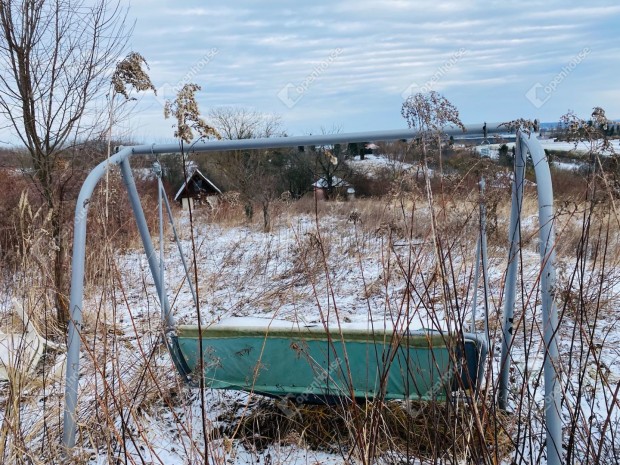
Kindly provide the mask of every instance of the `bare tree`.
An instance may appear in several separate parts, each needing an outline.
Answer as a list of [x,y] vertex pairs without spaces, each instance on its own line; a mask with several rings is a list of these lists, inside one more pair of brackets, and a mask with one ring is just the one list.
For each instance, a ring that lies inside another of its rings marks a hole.
[[[256,151],[236,151],[222,158],[218,164],[228,179],[240,193],[244,203],[247,218],[252,219],[254,210],[253,204],[257,200],[262,209],[264,230],[269,230],[271,225],[270,212],[271,203],[281,194],[282,175],[285,161],[280,150],[272,150]],[[261,113],[250,109],[239,107],[220,107],[209,111],[210,118],[222,136],[226,139],[243,139],[285,136],[280,117],[276,115]]]
[[32,165],[32,178],[50,213],[54,250],[54,279],[55,301],[59,322],[63,327],[68,323],[69,316],[64,265],[66,241],[63,225],[63,208],[66,200],[68,176],[59,175],[67,170],[70,147],[80,140],[85,140],[98,123],[98,116],[91,104],[108,88],[110,71],[125,45],[131,29],[126,26],[126,10],[117,2],[106,0],[3,0],[0,4],[0,64],[3,70],[0,80],[0,110],[11,130],[27,149]]
[[340,145],[331,146],[311,147],[311,152],[315,155],[314,160],[314,171],[315,185],[322,188],[329,199],[337,188],[341,188],[349,185],[346,180],[350,175],[350,170],[347,166],[344,160],[344,155]]
[[[360,154],[360,147],[366,145],[362,143],[348,143],[345,150],[341,144],[334,144],[319,146],[312,146],[308,147],[309,152],[313,155],[313,174],[315,185],[323,189],[328,198],[332,196],[336,188],[341,188],[349,185],[347,179],[351,176],[351,171],[345,161],[345,157],[354,157]],[[334,125],[330,128],[320,127],[321,134],[337,134],[341,132],[342,128]]]
[[280,115],[262,113],[248,108],[226,106],[212,109],[209,113],[210,119],[214,124],[223,138],[228,140],[263,138],[285,136]]

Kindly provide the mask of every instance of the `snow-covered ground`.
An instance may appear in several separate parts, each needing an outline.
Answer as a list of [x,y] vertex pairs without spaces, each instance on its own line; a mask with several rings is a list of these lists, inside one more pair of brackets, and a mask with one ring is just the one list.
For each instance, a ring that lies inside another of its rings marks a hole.
[[[583,152],[588,152],[590,149],[590,145],[583,142],[575,143],[574,142],[558,141],[554,139],[547,138],[539,139],[543,148],[551,150],[570,152],[568,151]],[[620,139],[614,139],[609,141],[613,153],[620,153]],[[608,154],[606,152],[602,154]]]
[[[316,323],[327,315],[348,323],[389,322],[405,308],[413,318],[412,328],[457,328],[471,325],[472,278],[475,264],[477,207],[475,200],[459,199],[440,215],[443,255],[449,278],[445,283],[439,276],[436,245],[432,239],[428,205],[420,198],[414,206],[407,197],[373,203],[366,201],[324,203],[317,218],[283,206],[271,232],[263,232],[256,224],[218,224],[199,214],[194,226],[200,314],[206,325],[228,317],[275,318],[295,323]],[[90,289],[85,302],[84,350],[82,354],[79,405],[81,463],[161,463],[176,465],[201,462],[205,448],[215,463],[350,464],[345,452],[311,450],[298,438],[282,438],[263,449],[254,447],[225,428],[257,406],[257,400],[248,394],[205,389],[203,399],[199,390],[180,385],[160,336],[159,304],[146,259],[139,249],[114,255],[114,283]],[[562,212],[557,224],[559,248],[557,298],[559,309],[566,307],[558,336],[562,362],[565,398],[562,413],[566,434],[586,444],[604,437],[603,448],[610,448],[620,433],[618,386],[620,378],[620,328],[617,324],[620,305],[620,271],[618,254],[608,251],[610,261],[602,268],[599,250],[579,262],[570,245],[572,231],[579,228],[579,218]],[[527,213],[522,223],[525,246],[516,309],[512,358],[510,404],[519,429],[513,435],[522,463],[534,463],[544,442],[542,366],[545,354],[541,336],[537,216]],[[24,448],[31,454],[60,438],[63,381],[50,381],[42,387],[30,387],[19,408],[21,427],[32,431]],[[503,286],[508,254],[505,242],[495,240],[489,250],[489,327],[492,341],[488,385],[491,397],[497,385],[501,339],[499,324],[503,303]],[[195,323],[198,317],[170,231],[166,237],[166,283],[175,318],[180,323]],[[193,256],[187,214],[178,213],[182,247],[188,260]],[[364,166],[411,168],[402,163],[367,155]],[[0,393],[0,425],[13,419],[6,403],[10,390],[5,385]],[[505,231],[508,219],[499,212],[498,227]],[[479,291],[478,315],[485,301]],[[617,240],[615,231],[607,242],[613,245]],[[571,418],[575,418],[575,430],[569,430]],[[577,448],[580,458],[588,453]]]
[[[420,297],[412,302],[412,329],[428,328],[447,329],[446,314],[439,301],[440,285],[432,270],[434,261],[432,244],[421,236],[412,241],[390,230],[387,224],[363,226],[365,219],[362,212],[360,224],[351,223],[345,211],[317,219],[303,215],[290,215],[269,233],[259,232],[255,226],[225,227],[200,223],[196,228],[197,260],[199,268],[199,290],[202,319],[207,324],[219,322],[228,317],[247,317],[252,324],[262,320],[266,324],[274,318],[298,324],[318,323],[327,315],[349,324],[365,326],[372,320],[375,325],[390,325],[404,304],[403,297],[407,282],[399,268],[404,260],[413,260],[420,269],[414,272],[412,278],[419,288],[427,288],[427,292],[419,291]],[[123,308],[123,301],[118,302],[116,329],[132,339],[136,327],[151,327],[158,319],[158,303],[145,258],[139,251],[118,257],[119,268],[123,270],[124,298],[131,303],[131,318]],[[177,408],[179,416],[189,408],[192,412],[192,437],[169,439],[169,430],[174,423],[174,415],[158,405],[158,415],[149,416],[149,460],[165,459],[163,463],[178,464],[187,463],[186,451],[195,444],[202,448],[199,398],[193,390],[189,404]],[[223,439],[216,439],[212,444],[214,455],[223,454],[234,463],[312,463],[343,464],[343,455],[310,450],[295,444],[274,444],[262,452],[250,449],[240,441],[232,441],[227,454]],[[197,318],[189,288],[182,286],[183,266],[170,243],[166,269],[171,299],[175,302],[174,313],[179,323],[195,323]],[[207,390],[206,395],[208,417],[215,427],[223,422],[217,420],[237,403],[253,403],[247,394]],[[187,256],[191,256],[191,243],[188,236],[187,219],[184,215],[182,219],[184,236],[183,247]],[[496,297],[502,272],[495,269],[491,278]],[[465,257],[454,255],[455,266],[471,273],[470,265],[461,262]],[[158,362],[173,369],[165,354]],[[99,455],[98,463],[107,463],[108,454]]]
[[475,146],[475,151],[482,156],[487,157],[493,159],[499,159],[499,150],[502,145],[506,145],[510,151],[515,146],[515,142],[507,142],[506,144],[502,144],[492,143]]
[[[345,211],[336,210],[317,219],[297,214],[286,216],[271,233],[260,232],[253,226],[226,227],[200,223],[196,229],[197,259],[199,270],[199,291],[203,321],[213,323],[230,316],[260,318],[268,321],[273,318],[306,324],[320,321],[321,314],[364,325],[371,319],[377,323],[391,320],[408,301],[415,318],[412,327],[435,328],[458,325],[452,312],[444,308],[440,281],[434,276],[435,252],[425,230],[412,242],[386,225],[364,226],[364,213],[359,224],[351,223]],[[620,303],[620,274],[611,267],[605,277],[601,298],[607,302],[601,309],[597,321],[590,323],[590,339],[579,333],[583,328],[568,316],[562,321],[559,346],[571,381],[565,386],[567,401],[563,419],[568,422],[580,375],[590,395],[580,399],[580,408],[602,422],[611,411],[609,434],[619,434],[618,396],[615,390],[620,374],[620,330],[616,327],[615,302]],[[543,439],[540,411],[544,402],[542,367],[545,353],[540,330],[541,312],[537,289],[540,257],[536,250],[537,217],[532,215],[523,220],[524,236],[534,235],[534,239],[523,253],[522,291],[518,293],[514,335],[511,406],[517,411],[522,385],[528,390],[528,410],[519,414],[522,422],[520,454],[532,454],[525,462],[534,462]],[[116,316],[117,329],[125,334],[135,334],[135,328],[153,327],[157,320],[157,302],[144,256],[137,252],[117,257],[134,319],[129,318],[120,300]],[[178,434],[171,441],[168,430],[178,419],[159,404],[149,418],[149,448],[166,463],[187,463],[187,451],[195,444],[201,444],[200,401],[194,390],[185,404],[176,408],[178,417],[191,410],[193,436]],[[276,444],[257,452],[240,441],[215,439],[212,444],[214,455],[221,454],[236,463],[342,463],[342,455],[309,450],[298,444]],[[475,243],[465,227],[457,237],[459,246],[453,249],[450,267],[463,287],[455,291],[464,309],[460,323],[470,324],[471,278],[473,272]],[[492,384],[498,374],[500,334],[496,323],[502,308],[502,287],[507,251],[504,247],[495,247],[490,250],[489,271],[492,335]],[[174,298],[175,316],[181,323],[196,323],[196,314],[187,286],[181,286],[183,269],[170,243],[167,270],[170,296]],[[236,404],[252,402],[247,394],[206,390],[207,416],[214,426],[222,423],[218,418]],[[407,285],[402,266],[406,259],[415,270],[411,275],[419,295],[403,299]],[[560,287],[565,288],[575,264],[566,256],[559,261]],[[590,299],[596,298],[596,273],[586,272],[575,277],[591,280]],[[596,344],[598,353],[592,358],[583,353],[587,344]],[[187,255],[191,257],[187,223],[183,245]],[[164,352],[157,363],[172,368]],[[586,359],[592,368],[579,371]],[[109,457],[103,453],[98,461],[103,464]],[[595,362],[604,367],[604,376],[596,367]],[[428,215],[420,210],[418,222]]]
[[414,165],[402,161],[395,157],[389,157],[377,154],[368,154],[364,156],[364,160],[360,160],[360,156],[356,156],[351,160],[348,161],[348,165],[358,172],[364,172],[369,175],[372,175],[380,171],[388,169],[388,170],[403,171],[414,168]]

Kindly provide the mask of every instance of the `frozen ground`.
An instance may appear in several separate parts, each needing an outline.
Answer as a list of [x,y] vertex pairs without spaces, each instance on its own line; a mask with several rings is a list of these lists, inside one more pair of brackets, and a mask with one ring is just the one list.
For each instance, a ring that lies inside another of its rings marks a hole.
[[[262,232],[256,225],[216,224],[199,214],[194,229],[200,312],[206,325],[233,316],[316,324],[326,314],[350,323],[389,322],[406,307],[415,317],[414,327],[437,328],[468,326],[471,322],[472,279],[475,259],[475,218],[468,225],[465,212],[476,211],[475,204],[448,210],[443,220],[452,227],[442,230],[451,253],[444,257],[450,277],[450,298],[438,277],[435,246],[430,234],[429,213],[424,201],[406,210],[407,220],[399,222],[399,203],[380,204],[381,218],[362,201],[326,204],[318,218],[283,208],[271,232]],[[90,289],[85,302],[85,326],[80,385],[80,443],[85,463],[113,463],[119,457],[129,463],[162,463],[176,465],[200,462],[205,449],[204,430],[209,434],[209,455],[219,463],[346,464],[343,454],[311,450],[292,438],[283,438],[260,450],[233,436],[221,435],[216,431],[256,406],[256,398],[244,393],[205,390],[203,400],[198,390],[178,385],[170,358],[161,343],[159,305],[144,254],[137,250],[113,255],[115,277],[112,285]],[[604,271],[589,258],[579,262],[571,250],[558,261],[559,282],[556,297],[560,309],[566,309],[558,336],[565,372],[563,419],[567,432],[577,410],[577,424],[570,434],[584,442],[601,435],[606,448],[617,438],[619,424],[617,387],[620,377],[620,329],[618,322],[620,272],[614,255]],[[527,214],[522,223],[525,243],[515,322],[510,404],[521,430],[515,437],[522,463],[535,462],[544,439],[542,420],[544,397],[541,376],[544,353],[541,338],[536,214]],[[63,381],[53,381],[41,388],[30,388],[20,407],[21,426],[32,431],[27,448],[37,450],[58,437],[61,420]],[[503,306],[503,287],[507,250],[503,242],[489,248],[489,325],[492,343],[488,386],[497,386],[500,335],[498,323]],[[166,236],[166,283],[175,318],[181,323],[195,323],[198,317],[170,231]],[[192,246],[187,215],[178,214],[184,254],[191,262]],[[121,449],[119,437],[100,438],[94,433],[104,426],[115,434],[128,434]],[[558,225],[560,247],[565,248],[566,223],[579,224],[578,217]],[[0,408],[0,423],[9,421],[5,401]],[[116,406],[109,391],[118,393],[127,404]],[[44,429],[40,423],[46,408],[52,413]],[[371,155],[367,161],[380,165],[387,162]],[[507,218],[499,218],[499,228],[506,228]],[[482,313],[482,296],[479,292],[478,314]],[[590,418],[588,430],[579,418]],[[1,396],[8,398],[8,387],[4,385]],[[597,310],[595,319],[590,312],[594,305]],[[352,221],[353,210],[360,214]],[[457,302],[460,313],[453,312]]]
[[[410,304],[419,326],[429,328],[445,327],[447,315],[442,303],[440,283],[431,276],[434,260],[432,244],[422,236],[412,241],[391,237],[379,226],[370,228],[351,223],[345,215],[336,213],[322,217],[319,222],[310,216],[290,215],[269,233],[262,233],[252,226],[225,227],[216,225],[198,224],[196,235],[201,313],[204,321],[215,322],[230,316],[244,316],[265,319],[277,318],[293,322],[316,323],[321,314],[339,314],[342,321],[366,324],[371,317],[375,322],[390,320],[402,307],[406,284],[400,267],[405,259],[418,268],[413,274],[416,288],[426,288],[426,293],[411,297]],[[540,409],[544,400],[541,377],[544,356],[539,323],[541,317],[537,289],[539,258],[534,242],[523,253],[523,286],[518,296],[513,357],[513,408],[517,408],[519,388],[526,385],[530,404],[522,419],[525,423],[521,453],[534,462],[542,441]],[[195,390],[186,393],[186,403],[176,408],[176,416],[164,406],[157,405],[149,415],[146,442],[154,462],[181,464],[196,456],[191,447],[202,447],[199,397]],[[606,409],[611,408],[613,428],[617,428],[617,394],[613,392],[620,373],[619,343],[620,339],[612,306],[608,306],[593,329],[592,338],[600,346],[599,361],[607,370],[604,381],[595,367],[585,371],[585,385],[593,396],[580,400],[581,408],[602,419],[606,417]],[[117,257],[129,307],[119,300],[116,313],[116,327],[129,341],[141,339],[141,328],[158,326],[158,306],[143,254],[137,252]],[[236,463],[343,463],[342,455],[312,451],[285,441],[258,452],[240,442],[217,439],[212,442],[213,453]],[[496,324],[502,304],[502,287],[506,248],[491,248],[489,280],[491,292],[492,359],[493,373],[488,382],[495,383],[499,365],[499,335]],[[182,267],[170,244],[166,270],[175,316],[181,323],[195,323],[196,315],[187,286],[181,286]],[[475,248],[470,238],[462,237],[453,250],[452,266],[462,287],[457,293],[465,310],[463,323],[470,324],[471,281]],[[217,418],[235,406],[254,402],[247,394],[206,390],[206,404],[209,420],[216,426],[221,423]],[[568,319],[561,324],[560,349],[565,359],[575,352],[575,337],[585,340],[572,320]],[[602,297],[609,302],[617,302],[618,286],[607,286]],[[524,228],[532,234],[536,232],[536,216],[524,219]],[[191,256],[186,219],[182,217],[186,255]],[[569,357],[576,383],[582,359]],[[164,352],[157,362],[172,371],[169,359]],[[178,417],[191,424],[179,434]],[[575,395],[575,383],[566,387],[568,398]],[[104,452],[97,461],[104,464],[110,457]],[[564,259],[559,263],[570,269],[570,263]],[[319,248],[325,249],[325,263]],[[171,426],[178,434],[170,436]],[[617,282],[611,273],[607,279]],[[125,356],[133,357],[131,349]]]

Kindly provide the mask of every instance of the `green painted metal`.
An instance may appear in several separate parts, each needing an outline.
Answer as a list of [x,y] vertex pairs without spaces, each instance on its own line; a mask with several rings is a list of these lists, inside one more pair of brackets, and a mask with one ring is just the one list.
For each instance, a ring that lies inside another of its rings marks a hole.
[[[377,331],[350,329],[326,331],[322,326],[306,327],[235,327],[214,325],[202,330],[204,373],[206,384],[214,389],[234,389],[281,397],[297,397],[301,402],[310,399],[339,397],[372,398],[382,395],[387,399],[445,400],[461,368],[455,356],[456,339],[424,331],[410,333],[406,336],[390,331]],[[196,377],[200,374],[200,351],[198,326],[182,326],[177,327],[177,340],[181,353]]]

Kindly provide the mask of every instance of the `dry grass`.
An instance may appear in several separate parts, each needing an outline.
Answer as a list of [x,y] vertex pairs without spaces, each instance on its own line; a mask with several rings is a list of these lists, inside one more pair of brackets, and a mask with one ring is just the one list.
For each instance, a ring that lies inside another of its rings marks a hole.
[[[93,203],[90,230],[98,231],[87,259],[89,287],[84,329],[79,411],[79,446],[65,463],[86,463],[90,458],[115,463],[165,463],[165,458],[155,456],[163,437],[150,430],[154,424],[164,425],[172,445],[187,463],[227,463],[238,449],[253,451],[284,445],[332,452],[352,463],[409,463],[409,458],[456,464],[459,459],[495,464],[525,447],[537,451],[541,443],[541,391],[539,305],[537,268],[527,264],[538,259],[537,201],[530,190],[523,205],[523,258],[515,326],[515,344],[510,397],[513,415],[493,409],[497,368],[510,198],[504,187],[488,191],[491,286],[489,328],[492,339],[488,375],[481,400],[473,405],[458,397],[446,404],[373,402],[327,406],[283,406],[273,401],[242,398],[242,408],[224,401],[223,416],[201,423],[199,413],[217,407],[199,402],[196,392],[178,383],[162,343],[156,297],[126,287],[117,246],[121,242],[130,250],[138,245],[132,237],[135,228],[118,193],[118,213],[105,228],[100,199]],[[227,314],[279,310],[289,305],[337,314],[342,322],[349,316],[336,297],[351,270],[340,269],[344,260],[353,257],[359,269],[370,260],[381,272],[363,281],[356,293],[371,316],[396,318],[427,313],[437,320],[449,321],[456,330],[467,326],[471,308],[473,261],[478,225],[478,195],[456,183],[431,203],[415,181],[398,179],[385,197],[316,203],[312,196],[293,202],[284,199],[274,204],[273,232],[263,238],[276,241],[278,229],[292,230],[295,244],[280,255],[268,248],[247,250],[243,237],[231,243],[212,273],[199,276],[203,299],[216,308],[218,289],[228,285]],[[576,198],[558,201],[556,218],[559,288],[556,298],[560,310],[564,385],[567,410],[562,414],[572,463],[600,457],[600,464],[617,454],[618,425],[613,421],[618,402],[614,343],[608,343],[618,306],[620,224],[608,197],[592,201]],[[0,389],[0,462],[22,464],[61,463],[60,444],[64,384],[47,377],[58,359],[51,353],[40,367],[36,380],[14,373]],[[19,236],[20,270],[5,287],[21,301],[48,339],[63,340],[50,304],[49,242],[44,219],[35,209],[23,207],[13,226]],[[196,221],[223,229],[236,228],[252,233],[263,230],[260,215],[248,222],[242,205],[231,195],[214,210],[196,210]],[[609,406],[607,418],[596,409],[596,422],[588,420],[597,402]],[[208,241],[199,243],[199,258],[211,259]],[[2,314],[3,330],[20,328]],[[533,452],[522,460],[540,463],[544,460]],[[155,208],[147,202],[147,214],[152,222]],[[296,227],[300,217],[312,227]],[[137,287],[150,288],[147,277]],[[431,218],[436,219],[436,231],[431,230]]]
[[[515,428],[507,414],[498,411],[496,417],[488,419],[481,429],[471,420],[480,412],[488,409],[481,405],[474,408],[467,403],[460,402],[455,404],[424,402],[380,402],[350,403],[331,405],[294,405],[264,400],[257,402],[253,409],[239,418],[225,414],[219,419],[222,423],[221,432],[231,439],[237,439],[250,448],[262,450],[275,444],[289,444],[356,458],[362,462],[364,451],[359,449],[361,444],[374,445],[379,461],[397,458],[406,462],[413,459],[432,460],[440,457],[448,463],[457,463],[467,457],[471,460],[491,456],[502,459],[513,450],[510,435]],[[358,423],[366,426],[362,432],[356,429]],[[360,434],[368,436],[360,439]]]

